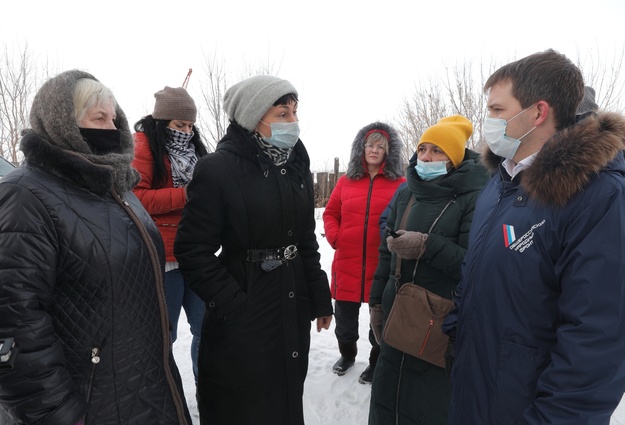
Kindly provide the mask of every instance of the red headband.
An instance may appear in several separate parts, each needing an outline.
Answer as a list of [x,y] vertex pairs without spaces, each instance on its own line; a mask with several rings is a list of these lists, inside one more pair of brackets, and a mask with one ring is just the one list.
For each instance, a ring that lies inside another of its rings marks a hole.
[[364,139],[366,140],[371,134],[375,133],[379,133],[383,135],[388,140],[386,141],[390,140],[390,138],[387,132],[381,129],[373,129],[369,131],[366,134]]

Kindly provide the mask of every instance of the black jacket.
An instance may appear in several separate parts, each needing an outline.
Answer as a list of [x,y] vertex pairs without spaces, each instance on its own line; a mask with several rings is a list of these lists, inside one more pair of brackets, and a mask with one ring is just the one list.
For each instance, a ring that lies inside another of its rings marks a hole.
[[[276,167],[259,148],[251,133],[233,123],[215,151],[199,160],[188,188],[188,198],[176,238],[175,253],[186,281],[208,306],[204,321],[200,354],[198,396],[201,416],[216,424],[303,424],[302,397],[304,380],[307,372],[311,319],[332,314],[331,298],[326,274],[320,266],[316,239],[312,181],[309,169],[309,159],[302,142],[296,144],[287,163]],[[298,253],[296,258],[271,271],[262,271],[260,262],[246,262],[246,250],[284,247],[292,244],[297,245]]]
[[[26,132],[20,145],[27,162],[4,177],[0,183],[0,338],[13,337],[19,349],[13,369],[0,369],[0,407],[18,424],[74,424],[84,416],[88,425],[148,424],[173,425],[191,423],[182,390],[181,380],[171,354],[162,278],[163,247],[161,238],[150,217],[130,189],[119,193],[113,187],[127,187],[133,177],[127,156],[132,150],[130,134],[122,111],[118,110],[116,126],[122,131],[123,148],[114,165],[95,164],[79,151],[81,139],[72,111],[72,90],[76,79],[94,77],[78,71],[71,71],[51,80],[39,93],[55,94],[60,106],[54,102],[34,103],[31,123],[38,122],[35,129]],[[63,146],[70,139],[76,146]]]

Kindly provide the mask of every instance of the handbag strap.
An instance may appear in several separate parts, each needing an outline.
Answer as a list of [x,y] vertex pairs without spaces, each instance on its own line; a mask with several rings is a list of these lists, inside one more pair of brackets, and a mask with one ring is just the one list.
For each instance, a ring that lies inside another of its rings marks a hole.
[[[412,194],[406,207],[403,213],[398,230],[404,230],[405,228],[409,212],[415,199],[413,194]],[[455,194],[451,200],[447,203],[430,227],[428,233],[431,233],[437,223],[447,209],[451,204],[455,202],[456,196]],[[399,280],[401,276],[401,265],[402,261],[401,257],[396,259],[395,278],[395,285],[397,289]],[[419,259],[417,259],[412,275],[413,282],[415,277],[417,268],[419,264]]]

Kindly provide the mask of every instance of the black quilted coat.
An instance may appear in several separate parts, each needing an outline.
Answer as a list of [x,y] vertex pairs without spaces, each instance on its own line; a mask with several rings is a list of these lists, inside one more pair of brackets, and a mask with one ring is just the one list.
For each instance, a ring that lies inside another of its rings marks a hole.
[[161,238],[150,217],[130,190],[119,194],[114,188],[112,168],[92,163],[83,156],[55,146],[33,132],[28,132],[21,141],[27,163],[4,177],[0,183],[0,337],[14,337],[19,350],[13,369],[0,369],[0,408],[17,424],[55,424],[72,425],[85,416],[86,425],[111,424],[170,425],[191,423],[182,390],[181,380],[171,354],[162,280],[161,266],[164,256]]
[[[185,278],[207,305],[203,326],[200,354],[198,392],[200,415],[203,424],[236,425],[262,424],[303,425],[302,393],[307,369],[312,319],[332,315],[332,306],[327,276],[320,266],[316,239],[312,181],[309,169],[309,159],[303,144],[298,141],[285,165],[275,166],[260,149],[250,133],[233,122],[214,153],[205,156],[198,163],[188,190],[189,199],[185,207],[175,245],[175,252]],[[284,247],[291,244],[298,245],[298,254],[296,258],[271,271],[262,271],[260,262],[246,262],[246,250]]]

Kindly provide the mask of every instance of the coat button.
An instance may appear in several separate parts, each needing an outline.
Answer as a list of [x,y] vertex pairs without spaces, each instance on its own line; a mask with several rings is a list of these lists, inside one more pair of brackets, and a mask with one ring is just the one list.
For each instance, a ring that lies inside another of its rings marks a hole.
[[299,352],[295,351],[292,353],[292,357],[294,358],[297,358],[298,357],[298,353]]
[[289,292],[288,296],[290,297],[288,298],[293,298],[294,296],[294,292],[290,291],[292,292]]
[[290,229],[287,233],[288,236],[292,236],[293,233]]
[[211,300],[208,304],[208,307],[212,309],[213,308],[215,307],[215,303],[212,301]]
[[523,200],[523,197],[522,196],[518,196],[517,198],[517,202],[518,200],[519,202]]
[[283,175],[285,175],[287,171],[285,170],[287,169],[282,168],[284,169],[281,169],[280,173]]

